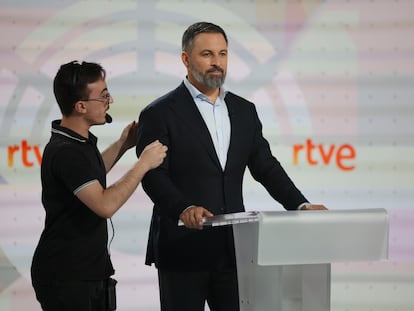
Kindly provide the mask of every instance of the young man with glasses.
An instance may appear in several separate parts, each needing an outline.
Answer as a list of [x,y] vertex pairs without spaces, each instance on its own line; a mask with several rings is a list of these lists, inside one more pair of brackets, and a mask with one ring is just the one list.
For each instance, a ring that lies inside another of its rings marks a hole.
[[108,90],[105,79],[105,71],[100,64],[74,61],[61,66],[54,79],[54,94],[62,114],[62,119],[53,121],[51,138],[44,151],[41,168],[42,194],[42,202],[46,213],[45,226],[34,254],[31,269],[32,282],[38,300],[43,310],[98,311],[115,310],[115,280],[110,277],[114,272],[108,249],[108,239],[107,220],[122,206],[135,190],[146,172],[161,164],[166,155],[167,148],[157,141],[148,144],[142,152],[138,160],[126,174],[111,186],[106,186],[106,175],[126,151],[135,145],[137,127],[135,121],[125,127],[118,140],[101,153],[97,148],[97,138],[89,131],[91,126],[104,124],[111,119],[107,112],[113,100]]

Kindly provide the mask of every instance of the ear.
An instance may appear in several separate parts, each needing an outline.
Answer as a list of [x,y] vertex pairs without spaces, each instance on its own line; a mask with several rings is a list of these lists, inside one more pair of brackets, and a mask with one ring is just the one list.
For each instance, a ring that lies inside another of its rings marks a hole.
[[188,54],[184,51],[182,51],[181,57],[182,61],[186,68],[189,68],[189,58]]
[[74,109],[72,109],[78,113],[84,113],[86,110],[86,106],[84,101],[77,101],[74,105]]

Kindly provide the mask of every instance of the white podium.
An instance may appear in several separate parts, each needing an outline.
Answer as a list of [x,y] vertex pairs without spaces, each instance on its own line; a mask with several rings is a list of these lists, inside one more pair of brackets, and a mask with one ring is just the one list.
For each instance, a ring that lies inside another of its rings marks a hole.
[[330,311],[330,277],[331,263],[338,262],[365,261],[374,261],[386,259],[388,255],[388,217],[385,209],[360,209],[358,210],[298,211],[251,212],[217,216],[208,220],[207,226],[233,224],[237,263],[240,303],[240,311]]

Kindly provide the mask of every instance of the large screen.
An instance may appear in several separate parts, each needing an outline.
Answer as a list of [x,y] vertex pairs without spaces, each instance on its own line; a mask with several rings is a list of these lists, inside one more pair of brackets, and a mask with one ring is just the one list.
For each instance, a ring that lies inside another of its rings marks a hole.
[[[52,82],[59,65],[73,60],[99,62],[107,71],[107,83],[114,100],[110,112],[115,122],[90,129],[98,138],[101,151],[118,138],[125,125],[136,119],[144,106],[175,87],[184,79],[186,72],[181,60],[181,36],[187,26],[196,21],[211,21],[224,27],[229,39],[229,63],[225,88],[254,102],[273,152],[297,185],[311,202],[324,204],[330,209],[386,208],[389,216],[389,260],[378,262],[339,263],[332,265],[331,305],[334,311],[391,310],[414,310],[414,144],[414,2],[409,0],[305,0],[230,0],[226,1],[172,0],[3,1],[0,5],[0,308],[5,311],[24,310],[40,310],[31,287],[30,272],[31,258],[44,224],[44,212],[41,202],[40,168],[43,150],[50,136],[50,122],[61,117],[53,95]],[[113,219],[115,232],[109,227],[110,236],[114,235],[111,251],[118,281],[118,310],[159,310],[156,268],[144,266],[144,261],[152,203],[140,187]],[[278,210],[282,209],[247,172],[244,183],[244,202],[248,210]],[[108,185],[121,177],[137,158],[131,149],[108,175]]]

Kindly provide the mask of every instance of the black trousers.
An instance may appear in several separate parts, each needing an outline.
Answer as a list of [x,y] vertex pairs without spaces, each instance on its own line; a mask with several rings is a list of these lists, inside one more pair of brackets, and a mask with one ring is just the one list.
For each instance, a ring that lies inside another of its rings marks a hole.
[[161,311],[204,311],[206,301],[211,311],[239,311],[239,300],[238,293],[237,274],[236,270],[231,270],[208,272],[194,272],[168,271],[158,270],[159,287],[160,293]]
[[108,280],[103,280],[101,281],[54,281],[46,285],[33,285],[37,299],[40,303],[43,311],[107,311],[108,299],[108,292],[107,290]]

